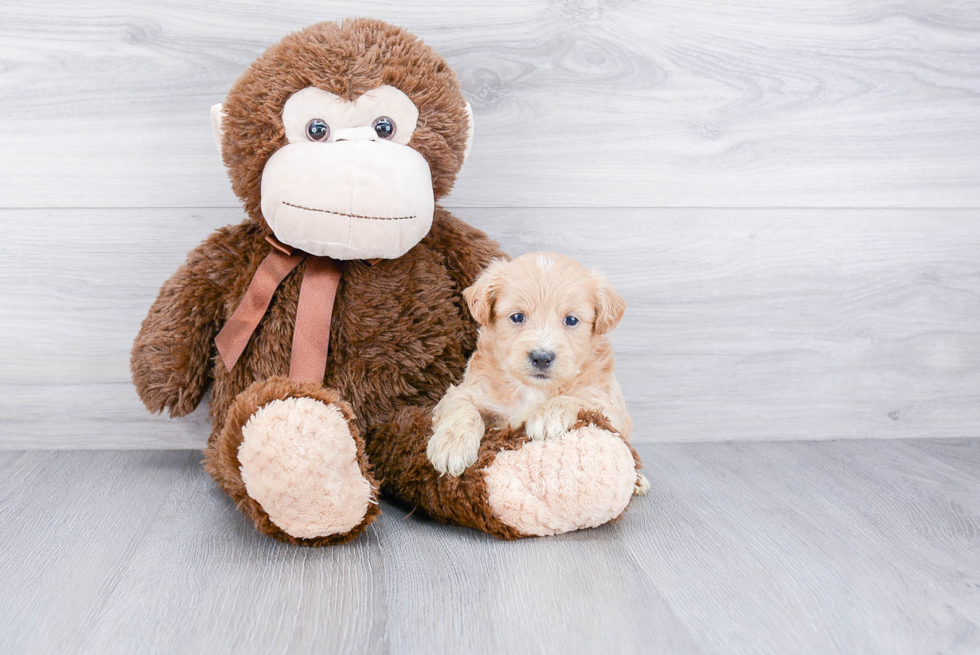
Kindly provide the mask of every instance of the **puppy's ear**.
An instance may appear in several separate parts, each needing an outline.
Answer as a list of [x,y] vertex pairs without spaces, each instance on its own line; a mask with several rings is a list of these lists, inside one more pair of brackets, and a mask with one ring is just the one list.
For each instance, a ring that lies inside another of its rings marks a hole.
[[601,335],[610,332],[617,326],[625,312],[626,306],[625,300],[612,286],[606,277],[600,273],[592,272],[596,283],[595,300],[595,317],[593,325],[594,331]]
[[492,261],[471,286],[464,290],[463,294],[471,314],[480,326],[489,325],[494,319],[494,305],[502,280],[502,271],[507,262],[504,260],[498,259]]

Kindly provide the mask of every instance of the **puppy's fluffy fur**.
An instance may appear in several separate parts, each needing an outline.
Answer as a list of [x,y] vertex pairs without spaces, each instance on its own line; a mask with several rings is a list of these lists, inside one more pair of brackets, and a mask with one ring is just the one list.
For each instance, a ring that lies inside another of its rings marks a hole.
[[[509,262],[496,259],[464,294],[470,311],[480,326],[477,348],[469,361],[462,384],[451,387],[433,411],[434,432],[428,444],[427,455],[437,470],[457,476],[475,462],[486,424],[518,427],[523,423],[527,434],[533,440],[551,439],[563,434],[577,420],[580,409],[598,409],[625,438],[629,438],[632,422],[626,410],[620,386],[615,378],[612,348],[605,336],[618,324],[625,311],[625,301],[602,275],[558,253],[528,253]],[[637,484],[637,493],[645,493],[648,482],[641,476]]]

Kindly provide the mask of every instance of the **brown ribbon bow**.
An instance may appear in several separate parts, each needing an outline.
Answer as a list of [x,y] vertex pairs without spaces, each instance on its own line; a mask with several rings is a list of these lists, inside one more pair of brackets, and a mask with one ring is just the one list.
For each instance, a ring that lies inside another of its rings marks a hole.
[[274,247],[257,269],[241,302],[214,340],[226,369],[231,371],[245,349],[252,335],[268,309],[274,294],[286,276],[305,260],[309,260],[301,285],[291,350],[289,377],[296,381],[310,381],[323,383],[329,346],[331,319],[335,297],[342,271],[342,264],[328,257],[316,256],[289,247],[270,236],[265,239]]

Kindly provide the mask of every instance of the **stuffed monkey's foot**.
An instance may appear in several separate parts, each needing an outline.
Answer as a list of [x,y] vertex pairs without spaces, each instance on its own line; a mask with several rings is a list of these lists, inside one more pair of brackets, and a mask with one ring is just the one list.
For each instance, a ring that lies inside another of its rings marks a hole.
[[273,378],[253,385],[237,398],[230,412],[225,428],[207,454],[208,469],[264,533],[289,542],[310,545],[322,545],[347,541],[361,532],[378,515],[375,488],[361,441],[350,421],[352,417],[350,408],[340,400],[337,392],[321,386],[295,383],[283,378]]
[[238,453],[244,483],[249,496],[261,504],[273,523],[292,536],[307,539],[349,532],[360,523],[373,499],[371,484],[361,473],[357,460],[357,448],[341,410],[335,405],[304,397],[273,400],[256,411],[242,429],[243,437]]
[[591,424],[571,430],[556,438],[545,441],[528,441],[520,448],[499,453],[484,473],[490,509],[500,521],[527,535],[552,535],[601,525],[621,515],[637,488],[638,478],[633,452],[621,436]]
[[438,473],[425,453],[432,430],[431,413],[422,407],[408,407],[397,413],[389,424],[379,427],[367,445],[372,462],[385,482],[385,492],[441,521],[472,527],[504,539],[556,534],[601,525],[622,515],[639,483],[639,458],[622,437],[613,431],[607,419],[595,413],[583,412],[567,433],[542,441],[530,441],[522,429],[489,429],[481,441],[477,461],[457,477]]

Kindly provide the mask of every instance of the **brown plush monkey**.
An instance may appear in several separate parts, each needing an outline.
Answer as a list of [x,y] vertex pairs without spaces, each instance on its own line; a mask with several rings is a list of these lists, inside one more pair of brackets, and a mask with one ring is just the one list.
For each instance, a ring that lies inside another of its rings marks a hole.
[[233,86],[224,105],[212,109],[212,121],[233,186],[248,215],[242,223],[218,230],[190,254],[187,261],[162,288],[134,343],[131,366],[138,394],[150,410],[182,417],[194,409],[210,384],[213,428],[205,455],[207,470],[261,532],[294,544],[319,545],[349,542],[379,515],[378,494],[382,491],[443,521],[475,527],[503,538],[550,534],[601,524],[619,515],[629,501],[636,477],[634,453],[600,416],[586,416],[564,437],[547,442],[528,442],[522,433],[488,433],[477,462],[459,477],[439,476],[425,457],[431,410],[451,383],[460,380],[477,331],[461,293],[493,258],[503,256],[496,243],[434,204],[449,191],[473,139],[472,115],[453,72],[440,57],[409,33],[379,21],[359,19],[316,25],[291,35],[264,53]]

